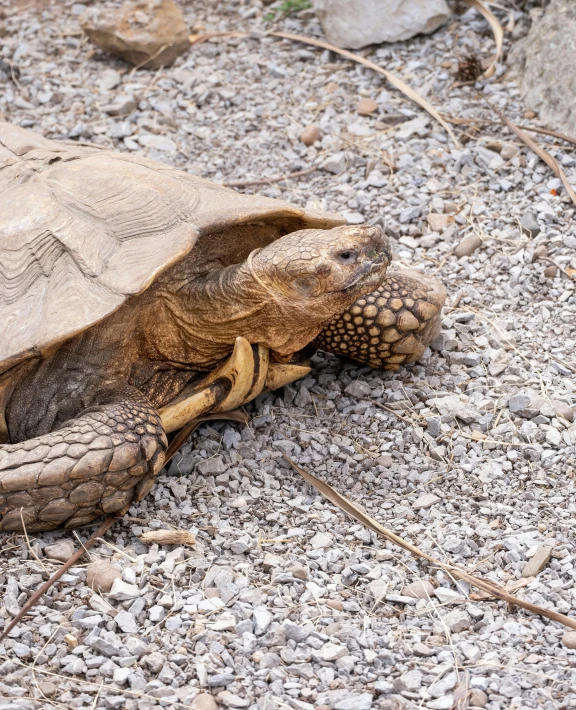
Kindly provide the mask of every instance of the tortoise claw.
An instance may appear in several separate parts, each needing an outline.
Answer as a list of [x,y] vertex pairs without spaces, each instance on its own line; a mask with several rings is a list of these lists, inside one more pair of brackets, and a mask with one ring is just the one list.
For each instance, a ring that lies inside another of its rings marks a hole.
[[181,428],[190,421],[208,413],[225,412],[236,408],[258,396],[264,388],[268,370],[268,348],[261,345],[251,345],[244,337],[237,337],[233,352],[229,359],[200,381],[189,386],[175,399],[159,411],[165,431],[171,432]]
[[265,391],[273,391],[293,382],[305,376],[311,372],[311,366],[300,364],[269,363],[265,386]]

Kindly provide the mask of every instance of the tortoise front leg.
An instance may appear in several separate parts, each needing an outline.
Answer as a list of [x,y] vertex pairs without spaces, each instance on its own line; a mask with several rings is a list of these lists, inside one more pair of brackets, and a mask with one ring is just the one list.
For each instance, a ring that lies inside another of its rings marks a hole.
[[397,371],[401,365],[416,361],[439,332],[441,323],[441,310],[446,298],[446,290],[439,282],[419,272],[406,270],[389,273],[378,289],[359,299],[346,311],[332,320],[313,342],[318,349],[346,356],[372,367]]
[[0,447],[0,530],[22,531],[24,527],[29,531],[51,530],[62,526],[69,528],[89,523],[100,516],[125,510],[133,500],[141,500],[149,491],[164,461],[167,441],[158,413],[139,391],[126,388],[116,401],[89,408],[59,429],[33,439]]

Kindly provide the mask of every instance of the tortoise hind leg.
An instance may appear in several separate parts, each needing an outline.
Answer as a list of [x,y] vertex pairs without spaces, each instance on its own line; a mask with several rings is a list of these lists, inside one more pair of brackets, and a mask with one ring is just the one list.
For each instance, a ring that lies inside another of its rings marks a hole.
[[358,300],[346,311],[332,320],[319,335],[313,344],[319,349],[348,357],[373,367],[397,371],[401,365],[416,361],[439,332],[441,321],[441,310],[446,298],[446,290],[439,282],[419,272],[406,270],[389,273],[379,288]]
[[63,526],[69,528],[89,523],[99,516],[124,511],[135,500],[140,500],[149,492],[158,471],[162,468],[167,442],[158,413],[138,391],[125,389],[122,393],[115,393],[116,401],[91,407],[59,429],[38,437],[18,443],[0,446],[0,530],[21,531],[25,528],[29,531],[51,530]]

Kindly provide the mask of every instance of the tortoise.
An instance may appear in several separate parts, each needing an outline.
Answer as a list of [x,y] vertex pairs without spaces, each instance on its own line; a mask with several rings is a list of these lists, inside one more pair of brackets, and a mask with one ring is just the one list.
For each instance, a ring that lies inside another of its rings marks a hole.
[[387,269],[392,257],[388,240],[379,225],[348,225],[337,215],[305,209],[274,199],[241,194],[158,162],[85,144],[49,140],[22,128],[0,122],[0,496],[0,530],[46,530],[83,525],[104,514],[121,513],[148,493],[165,459],[167,436],[195,418],[236,408],[267,390],[274,390],[311,371],[307,353],[314,348],[347,356],[372,367],[395,369],[418,358],[438,331],[445,290],[439,283],[417,272]]

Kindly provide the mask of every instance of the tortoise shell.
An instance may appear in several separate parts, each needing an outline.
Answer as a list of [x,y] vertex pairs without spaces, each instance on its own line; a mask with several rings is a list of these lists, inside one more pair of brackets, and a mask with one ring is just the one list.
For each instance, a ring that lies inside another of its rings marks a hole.
[[[0,343],[0,374],[28,358],[49,354],[63,342],[106,318],[129,298],[146,290],[158,275],[189,254],[199,239],[237,225],[256,224],[280,224],[282,234],[300,228],[328,228],[344,222],[332,214],[301,209],[282,201],[256,196],[244,195],[158,162],[85,144],[45,139],[25,129],[0,122]],[[229,249],[230,240],[223,240],[221,250]]]

